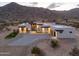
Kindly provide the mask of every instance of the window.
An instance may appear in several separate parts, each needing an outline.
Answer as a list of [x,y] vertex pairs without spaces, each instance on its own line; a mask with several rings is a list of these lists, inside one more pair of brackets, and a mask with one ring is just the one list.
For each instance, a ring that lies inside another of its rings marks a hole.
[[69,31],[69,33],[72,33],[72,31]]
[[62,33],[63,33],[64,30],[56,30],[57,32]]
[[21,28],[23,33],[24,29],[24,28]]
[[54,30],[54,36],[56,36],[56,32]]

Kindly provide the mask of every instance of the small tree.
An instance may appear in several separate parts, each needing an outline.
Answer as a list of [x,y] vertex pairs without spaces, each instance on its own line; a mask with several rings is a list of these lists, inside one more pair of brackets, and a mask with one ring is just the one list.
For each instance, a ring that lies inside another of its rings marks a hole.
[[73,56],[79,56],[79,49],[76,47],[75,46],[69,54]]
[[52,40],[51,42],[51,46],[54,48],[58,47],[59,45],[58,41],[56,40]]
[[42,50],[41,52],[40,48],[36,47],[33,47],[31,51],[32,54],[37,55],[43,55]]

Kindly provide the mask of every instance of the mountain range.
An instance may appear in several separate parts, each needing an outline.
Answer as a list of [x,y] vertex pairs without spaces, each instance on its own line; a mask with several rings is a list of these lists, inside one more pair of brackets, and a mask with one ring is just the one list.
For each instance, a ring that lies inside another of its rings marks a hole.
[[13,20],[27,21],[38,21],[42,20],[51,21],[59,19],[79,19],[79,8],[77,8],[67,11],[60,11],[50,10],[45,8],[37,7],[29,7],[20,5],[14,2],[12,2],[4,6],[0,7],[0,21],[10,20],[15,21]]

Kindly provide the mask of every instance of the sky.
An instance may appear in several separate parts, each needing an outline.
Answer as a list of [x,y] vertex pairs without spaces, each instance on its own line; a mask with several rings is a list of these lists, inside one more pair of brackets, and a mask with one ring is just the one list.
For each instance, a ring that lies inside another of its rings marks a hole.
[[0,6],[3,6],[11,2],[17,2],[19,4],[26,6],[36,7],[40,7],[47,8],[51,10],[61,10],[59,11],[65,10],[69,10],[75,8],[79,8],[79,0],[0,0]]

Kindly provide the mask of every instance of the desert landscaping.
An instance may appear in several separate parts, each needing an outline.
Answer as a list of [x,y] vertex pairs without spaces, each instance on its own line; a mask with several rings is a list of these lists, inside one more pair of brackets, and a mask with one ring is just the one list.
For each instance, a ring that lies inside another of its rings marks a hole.
[[[55,48],[52,48],[50,43],[51,41],[52,40],[48,38],[50,37],[47,38],[47,35],[43,34],[41,35],[39,34],[35,34],[35,36],[31,34],[27,34],[27,33],[23,35],[24,34],[20,35],[22,34],[18,34],[16,38],[11,40],[12,39],[8,40],[4,40],[6,39],[0,40],[1,44],[0,42],[0,55],[5,55],[14,56],[15,55],[20,56],[18,55],[23,56],[33,56],[33,53],[32,55],[31,51],[33,47],[37,47],[41,49],[43,53],[44,56],[69,56],[69,52],[71,52],[71,49],[75,47],[75,46],[79,47],[79,30],[77,29],[76,39],[57,39],[59,43],[59,47]],[[19,43],[18,41],[21,41],[20,43],[22,43],[22,41],[18,39],[19,37],[22,38],[22,37],[28,37],[29,39],[28,35],[31,35],[35,38],[31,38],[34,40],[31,42],[27,40],[27,38],[26,39],[26,42],[25,41],[24,45],[20,46],[22,45],[18,45]],[[39,35],[43,38],[34,39]],[[28,42],[30,43],[28,45],[27,42]],[[44,39],[45,37],[46,39]]]
[[[76,5],[75,4],[75,8],[69,9],[71,10],[60,10],[62,11],[57,10],[53,10],[49,8],[49,7],[53,5],[53,7],[50,8],[52,8],[59,7],[64,4],[59,3],[55,3],[53,4],[53,3],[46,7],[46,8],[38,6],[39,7],[33,6],[28,6],[22,5],[17,2],[12,2],[7,4],[3,3],[5,4],[4,6],[0,6],[0,56],[79,56],[79,8],[77,8],[76,7],[76,6],[79,7],[79,3],[78,5]],[[72,5],[73,3],[69,3],[69,6],[70,4]],[[40,4],[36,2],[35,4],[39,4],[38,5]],[[72,6],[68,7],[70,8]],[[32,4],[34,3],[29,3]],[[60,9],[62,9],[61,7]]]

